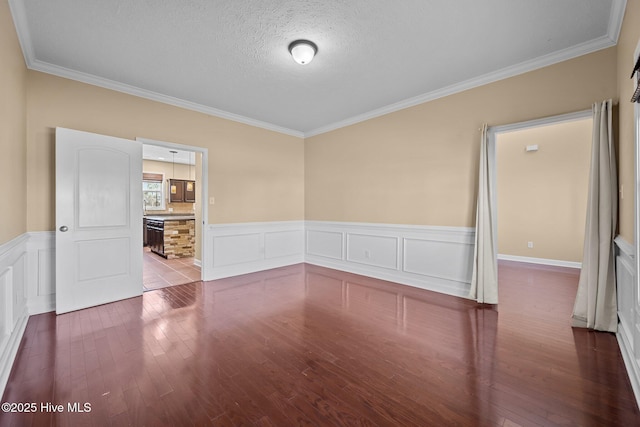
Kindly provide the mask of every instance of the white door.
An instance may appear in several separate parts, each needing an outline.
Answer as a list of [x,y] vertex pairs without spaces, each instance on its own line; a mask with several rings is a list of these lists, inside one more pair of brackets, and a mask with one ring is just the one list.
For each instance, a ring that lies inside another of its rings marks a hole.
[[142,146],[140,142],[56,127],[56,313],[63,313],[128,298],[142,294]]

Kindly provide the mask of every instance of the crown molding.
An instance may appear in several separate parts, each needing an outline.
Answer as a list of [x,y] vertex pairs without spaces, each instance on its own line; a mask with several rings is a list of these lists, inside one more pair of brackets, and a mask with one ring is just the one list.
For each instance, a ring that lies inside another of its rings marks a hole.
[[413,97],[305,132],[291,129],[189,101],[132,86],[36,60],[34,52],[23,2],[19,0],[8,0],[9,5],[25,60],[26,66],[31,69],[132,95],[229,120],[300,138],[308,138],[355,124],[464,91],[551,65],[616,45],[622,26],[627,0],[613,0],[607,34],[599,38],[565,49],[489,73],[458,83]]
[[607,37],[615,44],[617,44],[621,30],[622,25],[626,8],[627,0],[613,0],[609,22],[608,26]]
[[260,128],[293,136],[300,138],[305,138],[302,132],[243,116],[193,102],[151,91],[82,72],[77,71],[44,62],[37,60],[33,60],[29,68],[33,70],[42,72],[112,90],[174,106],[241,123]]
[[10,9],[27,68],[37,71],[124,93],[178,107],[233,121],[300,138],[304,138],[303,132],[261,121],[196,103],[165,95],[89,74],[54,65],[43,61],[37,60],[34,53],[24,3],[19,0],[8,0]]
[[337,122],[304,133],[304,137],[307,138],[325,133],[411,107],[461,92],[548,66],[591,53],[614,46],[616,43],[607,35],[584,43],[505,68],[477,77],[420,95],[361,114],[342,121]]
[[14,21],[14,25],[23,54],[27,68],[31,68],[33,58],[35,58],[35,55],[33,51],[33,44],[32,42],[25,10],[24,3],[19,0],[8,0],[9,8]]

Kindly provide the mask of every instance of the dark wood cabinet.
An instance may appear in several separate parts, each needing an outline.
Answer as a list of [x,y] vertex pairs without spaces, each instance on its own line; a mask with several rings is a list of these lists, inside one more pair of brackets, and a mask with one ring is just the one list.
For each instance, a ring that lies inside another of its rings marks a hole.
[[169,200],[173,203],[178,202],[195,203],[195,181],[174,179],[169,179],[169,194],[170,196]]
[[147,223],[147,219],[145,218],[143,218],[143,245],[144,247],[148,246],[148,242]]
[[169,186],[170,202],[174,203],[177,202],[184,202],[184,180],[169,179]]
[[195,181],[184,181],[184,201],[187,202],[191,203],[195,203],[196,193],[196,188]]
[[164,221],[147,220],[147,241],[151,251],[160,255],[164,256]]

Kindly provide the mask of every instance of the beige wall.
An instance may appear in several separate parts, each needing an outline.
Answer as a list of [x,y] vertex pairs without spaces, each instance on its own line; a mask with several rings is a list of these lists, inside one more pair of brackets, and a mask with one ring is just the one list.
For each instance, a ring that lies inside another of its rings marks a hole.
[[57,126],[131,139],[141,137],[207,148],[209,161],[208,167],[209,195],[215,197],[215,205],[209,207],[209,223],[293,220],[304,220],[304,146],[301,139],[101,88],[29,70],[27,78],[28,123],[27,128],[27,149],[28,205],[27,226],[28,231],[53,230],[55,217],[54,148],[54,130]]
[[[33,71],[26,71],[6,2],[0,6],[0,79],[3,125],[0,131],[0,146],[6,154],[0,158],[0,177],[18,183],[10,189],[13,210],[3,212],[0,244],[26,231],[54,230],[54,183],[53,128],[60,126],[128,138],[143,137],[204,147],[209,149],[209,188],[217,203],[209,208],[209,223],[304,219],[463,226],[473,226],[474,220],[478,141],[478,129],[483,122],[498,125],[586,109],[593,101],[620,97],[620,182],[625,188],[625,199],[621,201],[620,233],[629,241],[633,241],[633,106],[626,101],[631,90],[630,70],[632,54],[640,34],[640,2],[632,0],[628,3],[619,46],[460,93],[308,139],[301,145],[301,139],[280,134]],[[25,122],[25,83],[27,87],[28,126]]]
[[473,226],[475,222],[475,202],[480,124],[500,125],[588,109],[594,101],[616,97],[616,51],[614,47],[403,110],[364,122],[306,139],[305,144],[305,209],[306,219],[453,226]]
[[1,1],[0,6],[0,153],[0,182],[2,182],[2,198],[0,226],[0,244],[7,242],[27,231],[26,216],[26,120],[26,79],[27,71],[8,6],[7,1]]
[[[499,254],[577,262],[582,260],[588,189],[592,130],[592,118],[498,134],[496,138],[498,222],[498,250]],[[530,152],[524,151],[527,145],[538,145],[538,151]],[[533,248],[528,248],[528,242],[533,242]]]
[[634,65],[633,55],[640,38],[640,0],[628,0],[622,28],[617,48],[617,77],[619,105],[619,119],[618,152],[619,185],[623,186],[623,197],[620,201],[619,208],[619,234],[629,243],[634,243],[634,205],[635,201],[634,188],[634,161],[635,157],[634,138],[634,106],[629,101],[634,90],[633,81],[629,78]]

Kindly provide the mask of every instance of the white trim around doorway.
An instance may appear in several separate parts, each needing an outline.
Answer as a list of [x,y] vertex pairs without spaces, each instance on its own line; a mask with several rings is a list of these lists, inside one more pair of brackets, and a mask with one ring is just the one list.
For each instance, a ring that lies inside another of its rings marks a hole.
[[139,137],[135,139],[143,144],[152,145],[179,150],[201,153],[202,157],[202,169],[201,173],[202,181],[199,185],[201,198],[201,226],[200,251],[201,259],[195,261],[200,263],[201,267],[201,280],[207,280],[211,277],[211,273],[207,271],[207,263],[201,261],[207,258],[207,245],[205,244],[207,236],[208,220],[208,149],[201,147],[145,138]]

